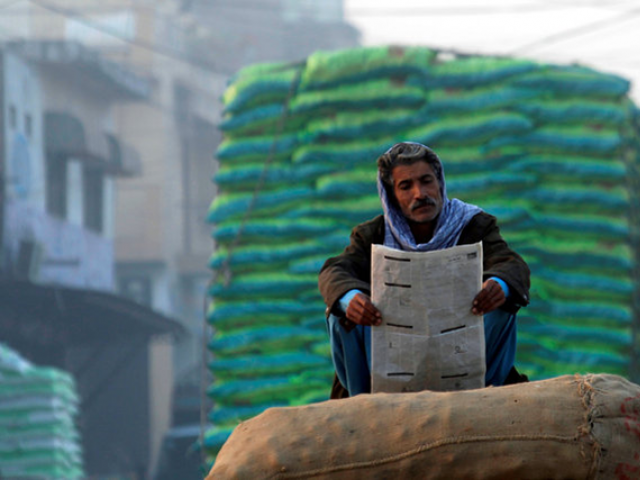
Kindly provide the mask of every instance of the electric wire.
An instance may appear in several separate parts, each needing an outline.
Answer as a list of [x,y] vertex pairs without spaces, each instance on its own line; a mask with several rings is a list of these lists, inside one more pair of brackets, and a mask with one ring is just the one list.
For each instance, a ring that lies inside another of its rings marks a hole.
[[640,8],[636,8],[608,18],[577,27],[568,29],[564,31],[542,38],[530,43],[518,47],[510,51],[511,55],[520,54],[541,48],[551,46],[564,41],[572,40],[581,36],[593,34],[595,30],[600,30],[604,28],[617,25],[632,20],[636,20],[640,12]]
[[158,54],[214,73],[223,74],[228,74],[224,72],[220,72],[215,64],[205,59],[201,59],[197,61],[187,56],[182,56],[179,52],[163,47],[157,45],[157,44],[138,39],[128,39],[111,31],[110,29],[99,26],[92,22],[83,15],[76,11],[52,5],[42,0],[27,0],[41,8],[62,16],[68,18],[78,21],[88,27],[126,43],[135,46],[143,48]]
[[[1,4],[0,5],[0,10],[3,10],[12,7],[12,6],[23,2],[28,0],[10,0],[6,2]],[[6,15],[4,11],[2,15]]]
[[352,7],[345,10],[349,16],[369,17],[409,16],[413,17],[418,16],[443,15],[447,16],[492,15],[502,13],[519,13],[526,14],[537,11],[555,11],[563,7],[552,5],[541,5],[537,2],[532,4],[503,6],[493,6],[487,5],[481,6],[439,7],[425,6],[406,8],[382,8],[378,9],[369,7]]

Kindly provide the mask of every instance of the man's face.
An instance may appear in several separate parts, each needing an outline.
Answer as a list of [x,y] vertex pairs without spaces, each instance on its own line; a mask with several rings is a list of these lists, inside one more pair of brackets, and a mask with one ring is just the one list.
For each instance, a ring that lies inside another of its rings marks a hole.
[[407,219],[416,223],[429,223],[437,217],[442,208],[442,200],[439,182],[431,165],[425,161],[419,161],[409,165],[399,165],[392,169],[392,177],[395,197],[402,212]]

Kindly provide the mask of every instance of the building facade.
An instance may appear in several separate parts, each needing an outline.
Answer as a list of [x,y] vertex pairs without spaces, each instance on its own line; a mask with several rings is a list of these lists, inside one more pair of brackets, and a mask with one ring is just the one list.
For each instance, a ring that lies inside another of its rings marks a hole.
[[171,343],[167,336],[183,332],[177,322],[115,294],[114,221],[115,179],[140,173],[140,160],[133,148],[123,143],[114,129],[113,106],[119,102],[145,100],[150,89],[147,81],[74,41],[26,40],[3,45],[0,61],[1,71],[0,114],[2,124],[0,220],[1,230],[0,296],[4,310],[0,314],[0,327],[5,342],[37,365],[52,366],[71,372],[77,382],[81,403],[79,422],[87,475],[147,471],[154,455],[152,438],[158,437],[170,425],[172,381]]
[[[23,101],[13,116],[26,137],[28,124],[43,153],[23,139],[15,140],[17,156],[31,155],[33,167],[27,174],[16,167],[17,177],[38,174],[39,182],[50,182],[51,188],[30,187],[28,205],[37,206],[43,215],[83,232],[79,241],[62,235],[33,234],[57,239],[57,245],[12,241],[11,256],[32,259],[19,267],[42,279],[53,277],[110,291],[160,315],[178,319],[186,333],[178,339],[174,349],[172,372],[177,384],[171,398],[174,426],[201,423],[201,412],[210,412],[210,405],[203,405],[202,386],[208,384],[205,343],[210,335],[205,322],[206,291],[213,274],[207,264],[214,247],[206,215],[215,192],[212,181],[217,165],[213,156],[222,137],[217,127],[224,115],[220,98],[231,76],[243,66],[262,61],[298,61],[316,50],[350,47],[358,43],[358,31],[344,22],[342,0],[316,2],[287,0],[210,2],[203,0],[130,1],[126,0],[58,0],[54,5],[31,3],[8,7],[0,18],[0,26],[24,41],[83,45],[98,61],[87,60],[74,67],[40,53],[21,53],[48,75],[37,96],[29,94],[29,102],[41,102],[42,114],[30,117]],[[157,463],[163,432],[150,433],[149,470]],[[86,155],[71,151],[83,130]],[[19,177],[15,185],[7,185],[7,196],[23,195]],[[100,70],[108,62],[124,66],[129,73]],[[109,273],[94,264],[115,266]],[[13,218],[23,218],[22,213],[9,214]],[[34,79],[37,72],[24,73]],[[68,74],[75,71],[76,82]]]

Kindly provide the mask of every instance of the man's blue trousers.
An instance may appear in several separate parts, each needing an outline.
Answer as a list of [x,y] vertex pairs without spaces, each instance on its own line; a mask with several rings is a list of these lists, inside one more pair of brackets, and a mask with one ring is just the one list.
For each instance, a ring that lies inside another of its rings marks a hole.
[[[371,391],[370,381],[371,349],[371,327],[358,325],[349,331],[341,325],[337,316],[330,314],[328,318],[328,328],[330,339],[333,363],[339,380],[351,396]],[[501,309],[497,309],[484,315],[484,326],[486,353],[486,366],[485,385],[502,386],[508,374],[514,364],[516,349],[516,316]]]

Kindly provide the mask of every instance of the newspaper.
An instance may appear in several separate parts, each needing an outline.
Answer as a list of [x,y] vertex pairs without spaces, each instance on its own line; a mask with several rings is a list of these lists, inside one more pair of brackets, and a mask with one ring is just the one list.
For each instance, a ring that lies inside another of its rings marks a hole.
[[431,252],[406,252],[379,245],[372,245],[372,301],[382,314],[382,325],[372,328],[372,392],[405,392],[426,390],[443,391],[471,389],[484,387],[485,367],[485,347],[483,317],[471,313],[472,301],[482,287],[482,242]]

